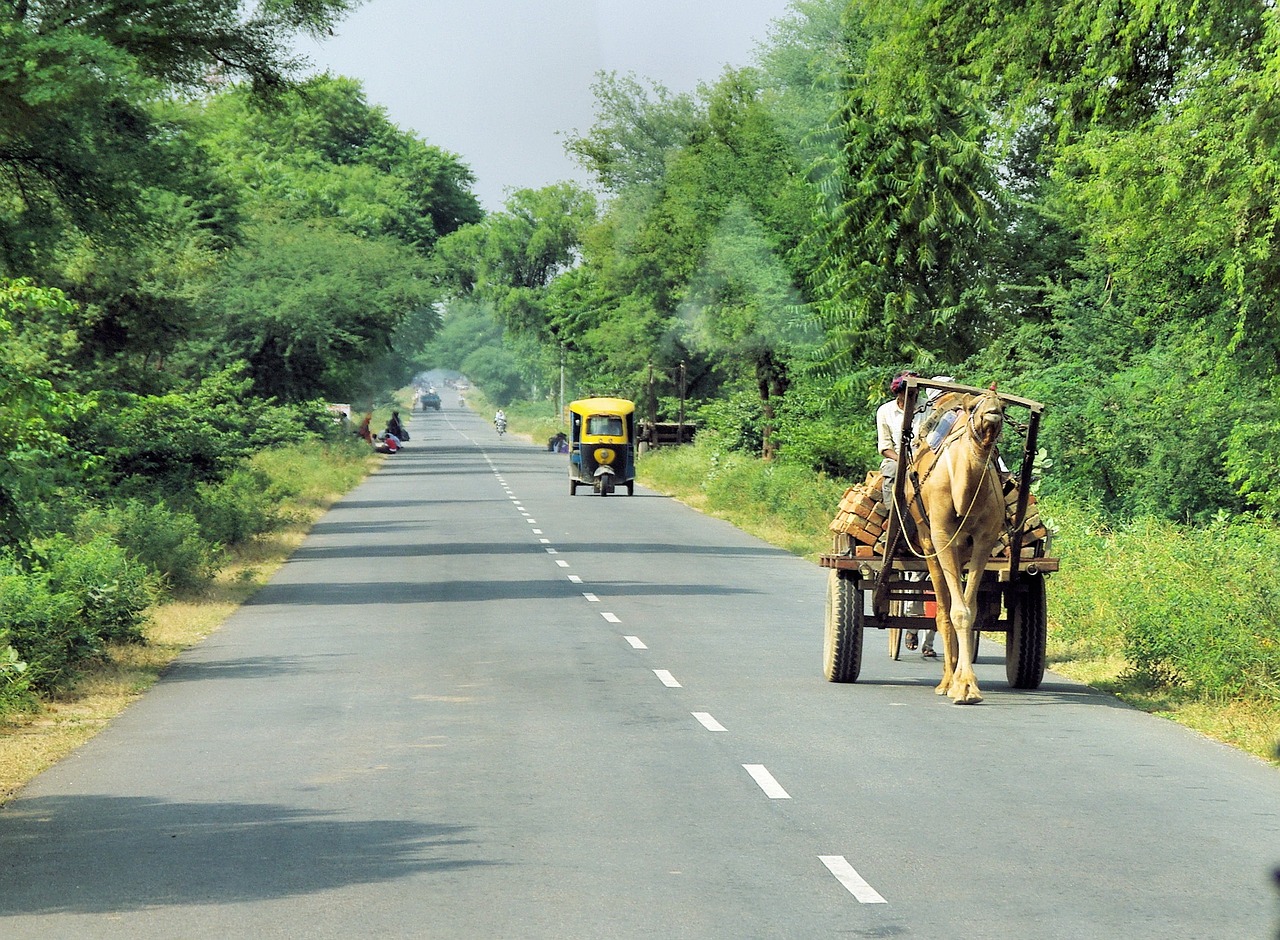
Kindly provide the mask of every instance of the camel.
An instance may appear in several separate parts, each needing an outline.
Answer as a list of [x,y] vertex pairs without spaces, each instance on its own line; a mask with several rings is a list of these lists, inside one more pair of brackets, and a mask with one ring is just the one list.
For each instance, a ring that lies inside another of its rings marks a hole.
[[936,620],[944,651],[943,676],[934,692],[948,695],[957,704],[977,704],[982,698],[973,669],[973,634],[977,612],[977,596],[984,569],[1005,524],[1005,507],[996,460],[996,444],[1003,426],[1004,405],[994,391],[958,398],[963,409],[949,433],[935,448],[920,447],[906,481],[906,500],[922,510],[927,524],[917,526],[917,533],[926,559],[937,600]]

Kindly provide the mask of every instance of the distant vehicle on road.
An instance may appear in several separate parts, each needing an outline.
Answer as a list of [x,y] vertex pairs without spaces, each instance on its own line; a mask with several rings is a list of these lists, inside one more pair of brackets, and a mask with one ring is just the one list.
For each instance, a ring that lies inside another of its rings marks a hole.
[[423,394],[421,398],[421,405],[423,412],[430,408],[439,411],[442,407],[442,401],[440,395],[434,391],[430,391]]

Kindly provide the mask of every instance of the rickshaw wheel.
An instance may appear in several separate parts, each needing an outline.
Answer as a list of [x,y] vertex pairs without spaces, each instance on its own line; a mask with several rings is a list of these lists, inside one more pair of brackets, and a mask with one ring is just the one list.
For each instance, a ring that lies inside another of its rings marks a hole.
[[569,482],[569,490],[571,497],[576,495],[576,490],[579,482],[571,479]]
[[627,495],[630,496],[634,496],[634,481],[629,481],[626,483]]

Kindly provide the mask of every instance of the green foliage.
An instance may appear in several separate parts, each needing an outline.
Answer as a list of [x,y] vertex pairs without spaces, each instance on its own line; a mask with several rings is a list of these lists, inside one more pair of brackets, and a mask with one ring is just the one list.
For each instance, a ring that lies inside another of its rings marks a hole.
[[250,466],[241,466],[232,471],[226,478],[215,484],[197,484],[196,497],[188,507],[197,521],[201,535],[207,542],[227,546],[245,543],[255,536],[272,530],[280,524],[279,509],[280,495],[272,490],[272,480],[263,470]]
[[[31,693],[31,676],[28,670],[28,664],[21,659],[16,649],[10,645],[0,645],[0,720],[5,714],[30,707],[33,701]],[[0,644],[7,644],[8,640],[6,631],[0,630]]]
[[51,465],[67,454],[70,445],[61,430],[79,410],[77,399],[58,390],[49,378],[48,345],[36,345],[41,338],[52,342],[57,334],[40,328],[40,322],[71,321],[75,309],[61,292],[38,287],[27,280],[0,279],[0,546],[19,544],[29,533],[37,505],[53,493]]
[[764,414],[759,397],[751,393],[742,392],[725,398],[715,399],[704,404],[697,410],[695,418],[699,426],[699,436],[714,440],[719,447],[731,452],[753,455],[760,454],[763,441]]
[[324,397],[345,401],[353,389],[368,394],[382,383],[365,381],[372,366],[391,354],[394,331],[409,310],[429,308],[435,298],[428,284],[424,262],[407,246],[388,238],[359,238],[326,225],[279,224],[254,228],[250,243],[226,264],[221,275],[217,301],[218,323],[210,342],[213,363],[223,366],[245,362],[257,395],[295,401]]
[[691,96],[672,93],[658,82],[645,83],[632,74],[620,77],[615,72],[599,72],[591,89],[597,102],[596,123],[584,134],[571,136],[566,143],[566,151],[577,159],[606,191],[617,193],[636,187],[654,184],[662,179],[668,157],[676,153],[688,142],[700,124],[699,108]]
[[49,261],[62,234],[76,230],[125,245],[144,233],[149,222],[145,194],[152,187],[167,188],[182,174],[181,159],[168,147],[174,129],[156,120],[148,106],[174,91],[204,92],[216,78],[248,77],[259,91],[279,90],[300,63],[288,50],[298,32],[324,32],[351,6],[350,0],[291,0],[251,4],[230,0],[153,0],[142,16],[130,5],[70,0],[64,3],[13,3],[0,24],[0,243],[0,271],[25,271]]
[[1096,510],[1050,499],[1041,509],[1049,508],[1060,530],[1055,546],[1063,557],[1063,571],[1053,579],[1049,605],[1055,643],[1072,655],[1116,654],[1126,658],[1132,679],[1140,684],[1177,686],[1199,697],[1222,700],[1243,694],[1280,704],[1280,595],[1271,572],[1280,543],[1280,534],[1274,526],[1245,518],[1234,520],[1225,517],[1202,527],[1181,526],[1147,516],[1111,527],[1096,523]]
[[38,544],[24,565],[12,553],[0,558],[0,621],[17,656],[5,656],[11,672],[21,660],[29,667],[22,672],[24,688],[45,692],[59,688],[76,675],[86,662],[100,655],[108,641],[140,642],[147,609],[155,598],[154,581],[142,566],[130,559],[124,550],[107,537],[97,536],[82,544],[61,536]]
[[879,466],[881,458],[876,450],[874,420],[865,407],[855,407],[839,401],[830,389],[806,381],[791,387],[778,411],[777,440],[779,444],[779,458],[783,461],[812,469],[831,477],[846,479],[861,479],[869,469]]
[[147,618],[147,611],[157,598],[157,587],[154,578],[143,565],[131,559],[124,549],[105,536],[100,535],[85,543],[77,543],[65,536],[58,536],[35,545],[34,553],[51,592],[71,595],[79,599],[80,607],[79,616],[88,631],[101,640],[135,642],[143,641],[141,629]]
[[207,585],[222,558],[222,547],[206,540],[196,516],[188,512],[177,511],[162,503],[146,503],[139,499],[130,499],[118,505],[87,512],[78,520],[77,531],[84,537],[108,536],[157,577],[167,591],[187,592],[201,589]]

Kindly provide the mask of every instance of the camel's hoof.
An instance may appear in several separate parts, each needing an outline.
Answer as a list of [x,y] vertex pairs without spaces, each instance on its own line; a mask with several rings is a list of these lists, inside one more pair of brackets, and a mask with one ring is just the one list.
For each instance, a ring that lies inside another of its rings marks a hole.
[[976,686],[961,684],[956,684],[948,693],[955,704],[961,705],[974,704],[979,704],[982,700],[982,696]]

